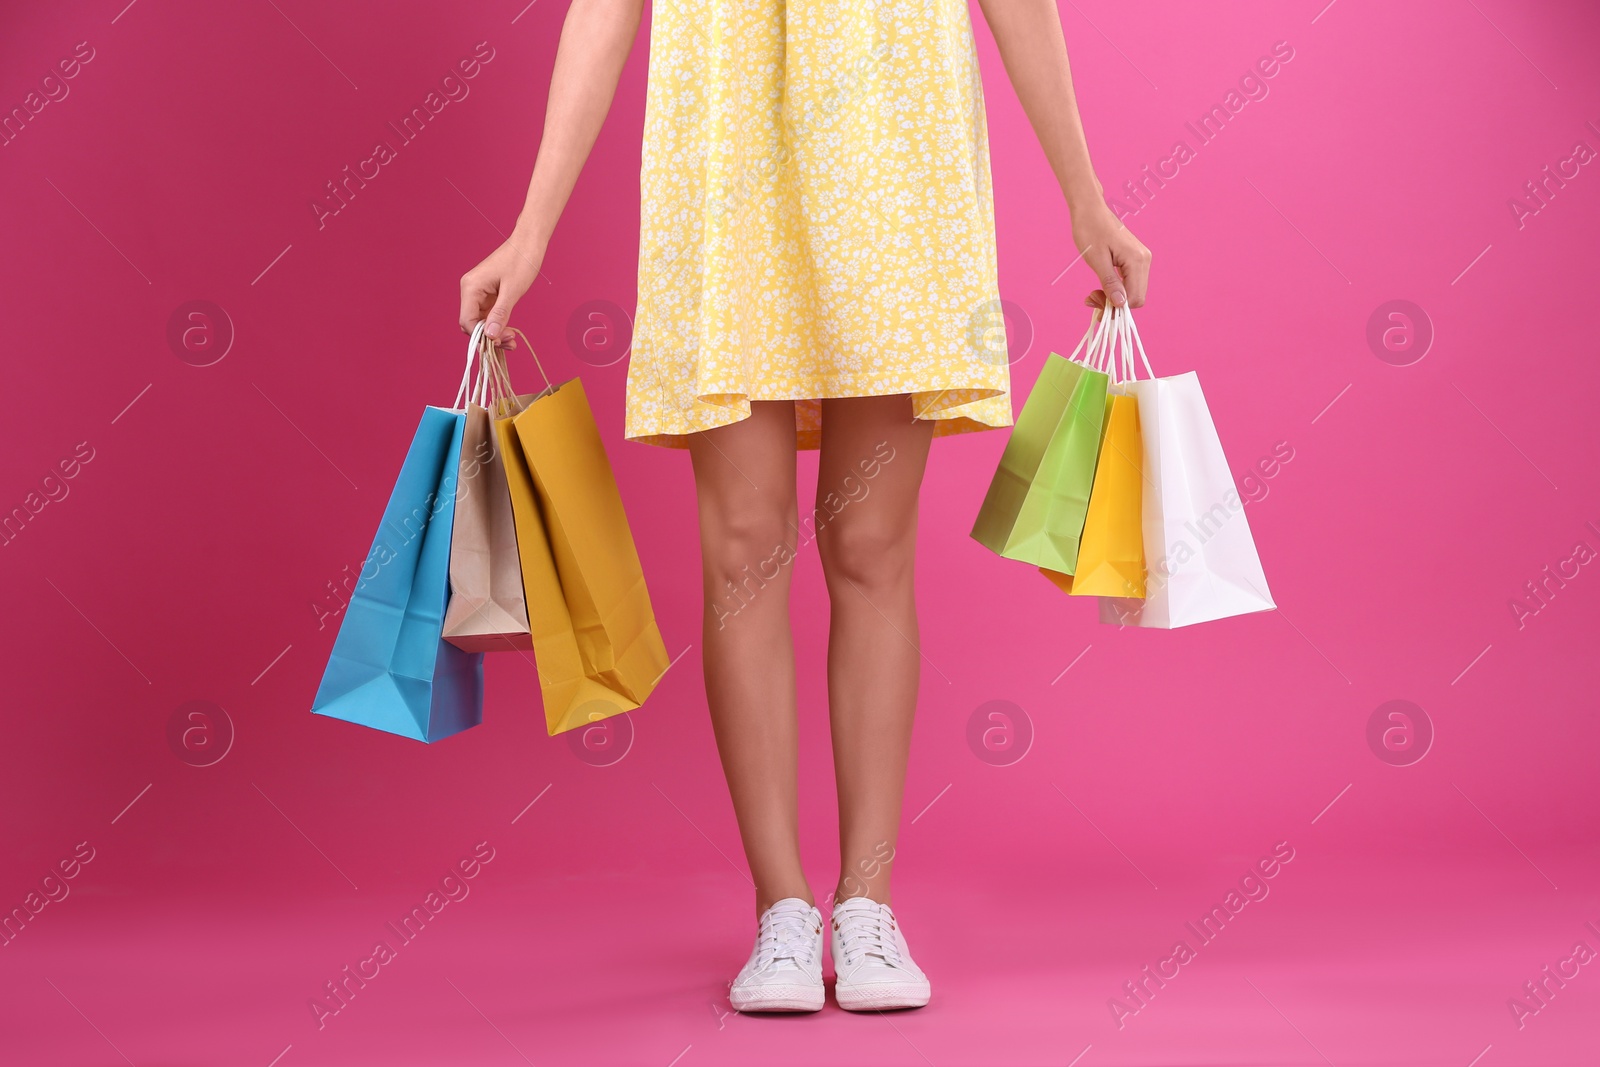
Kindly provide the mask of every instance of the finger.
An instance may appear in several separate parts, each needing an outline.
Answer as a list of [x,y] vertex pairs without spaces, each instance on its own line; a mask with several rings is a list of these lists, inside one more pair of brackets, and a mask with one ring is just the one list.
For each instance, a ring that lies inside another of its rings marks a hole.
[[513,295],[502,286],[493,307],[486,317],[485,334],[491,339],[497,341],[501,339],[508,324],[511,311],[519,296]]
[[1106,295],[1104,291],[1100,289],[1095,289],[1086,296],[1084,301],[1084,305],[1098,310],[1103,310],[1106,304]]
[[493,294],[489,292],[469,274],[461,279],[461,302],[458,323],[463,332],[470,334],[476,325],[483,317],[482,310],[485,304],[492,298]]
[[1151,253],[1140,244],[1126,257],[1126,261],[1118,264],[1126,283],[1128,297],[1131,307],[1144,307],[1147,295]]
[[1085,256],[1085,260],[1100,280],[1101,286],[1111,305],[1121,307],[1127,305],[1127,296],[1122,277],[1118,273],[1109,250],[1094,248]]

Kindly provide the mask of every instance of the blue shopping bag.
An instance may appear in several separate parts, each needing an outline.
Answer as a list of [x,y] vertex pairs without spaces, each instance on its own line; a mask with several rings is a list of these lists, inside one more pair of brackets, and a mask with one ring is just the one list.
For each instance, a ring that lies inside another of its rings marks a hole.
[[465,413],[430,406],[425,409],[344,617],[312,708],[312,712],[431,743],[482,722],[483,654],[465,652],[441,638],[449,591],[448,571]]

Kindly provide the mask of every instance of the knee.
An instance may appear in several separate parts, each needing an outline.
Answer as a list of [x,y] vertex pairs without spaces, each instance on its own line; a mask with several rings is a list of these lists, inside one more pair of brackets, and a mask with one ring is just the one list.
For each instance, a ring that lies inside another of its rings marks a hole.
[[916,541],[914,520],[904,523],[884,521],[875,517],[857,521],[842,516],[818,531],[817,545],[826,576],[829,581],[846,580],[859,588],[893,588],[911,579]]
[[708,587],[720,593],[730,587],[755,589],[787,574],[794,557],[793,509],[782,505],[752,505],[701,515],[703,565]]

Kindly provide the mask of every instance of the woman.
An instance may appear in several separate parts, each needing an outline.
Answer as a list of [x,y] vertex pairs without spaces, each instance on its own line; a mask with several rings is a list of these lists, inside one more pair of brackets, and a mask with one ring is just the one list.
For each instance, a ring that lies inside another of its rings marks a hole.
[[[710,715],[756,892],[757,942],[730,990],[736,1010],[816,1011],[823,1006],[822,918],[803,873],[797,839],[797,728],[788,587],[798,540],[815,536],[831,601],[828,690],[841,828],[841,875],[830,920],[838,1005],[855,1010],[924,1006],[931,995],[888,903],[920,667],[913,581],[918,493],[932,436],[1011,425],[1008,367],[999,322],[987,130],[966,0],[654,0],[643,156],[639,307],[628,379],[626,437],[689,451],[697,489],[704,576],[704,671]],[[563,28],[536,165],[513,236],[462,278],[460,326],[502,336],[513,306],[534,281],[550,236],[607,112],[641,18],[642,0],[573,0]],[[1150,254],[1107,208],[1089,159],[1054,0],[980,0],[1010,77],[1069,205],[1074,243],[1102,282],[1089,304],[1142,305]],[[820,448],[817,505],[801,523],[796,502],[796,449]]]

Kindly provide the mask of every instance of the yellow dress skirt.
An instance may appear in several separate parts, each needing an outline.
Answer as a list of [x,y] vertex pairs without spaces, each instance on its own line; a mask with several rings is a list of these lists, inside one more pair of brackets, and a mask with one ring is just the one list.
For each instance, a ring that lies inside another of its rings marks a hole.
[[1008,365],[998,293],[987,125],[967,0],[654,0],[643,155],[639,303],[628,375],[625,435],[645,443],[686,448],[688,435],[748,418],[751,401],[795,400],[799,447],[820,444],[820,398],[911,394],[914,417],[932,420],[938,435],[1012,425]]

